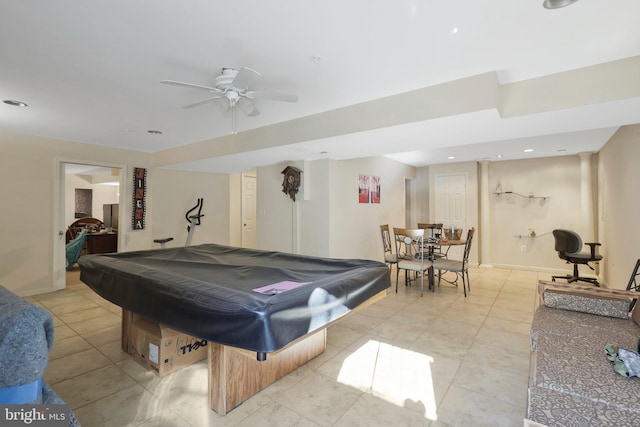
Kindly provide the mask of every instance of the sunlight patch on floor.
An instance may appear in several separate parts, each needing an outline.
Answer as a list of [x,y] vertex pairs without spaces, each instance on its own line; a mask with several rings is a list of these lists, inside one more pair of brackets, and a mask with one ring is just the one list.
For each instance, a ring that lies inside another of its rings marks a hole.
[[400,407],[419,409],[428,419],[437,420],[435,395],[431,371],[432,357],[419,353],[374,340],[370,340],[346,358],[343,363],[337,379],[339,382],[372,394]]

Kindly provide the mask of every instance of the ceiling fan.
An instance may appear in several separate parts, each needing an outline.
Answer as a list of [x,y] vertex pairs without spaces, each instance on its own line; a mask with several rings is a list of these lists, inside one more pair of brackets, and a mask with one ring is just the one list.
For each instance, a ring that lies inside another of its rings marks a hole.
[[236,119],[237,109],[239,106],[247,116],[255,116],[261,113],[253,103],[253,99],[265,99],[288,102],[297,102],[298,98],[295,94],[290,94],[249,90],[249,87],[261,74],[250,68],[244,67],[239,69],[231,68],[222,68],[221,74],[215,79],[215,85],[213,87],[171,80],[162,80],[161,83],[187,87],[207,90],[215,95],[184,106],[183,108],[193,108],[211,102],[216,103],[221,109],[224,115],[230,113],[232,121],[232,134],[237,133],[236,126]]

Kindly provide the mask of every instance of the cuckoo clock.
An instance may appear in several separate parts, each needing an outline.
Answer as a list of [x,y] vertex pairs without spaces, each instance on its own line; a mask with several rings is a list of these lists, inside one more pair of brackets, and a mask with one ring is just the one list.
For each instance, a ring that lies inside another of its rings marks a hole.
[[283,193],[287,194],[295,202],[295,196],[298,192],[301,181],[301,175],[302,171],[295,167],[291,166],[287,166],[281,173],[285,176],[283,181],[282,188]]

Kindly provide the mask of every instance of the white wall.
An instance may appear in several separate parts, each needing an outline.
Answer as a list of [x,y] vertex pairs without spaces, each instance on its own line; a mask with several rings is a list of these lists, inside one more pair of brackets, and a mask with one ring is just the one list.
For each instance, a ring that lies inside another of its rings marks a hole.
[[608,287],[622,289],[626,287],[636,262],[640,257],[640,228],[638,219],[640,210],[640,193],[637,186],[640,181],[640,125],[621,127],[600,151],[598,158],[599,213],[598,218],[599,239],[602,244],[599,251],[603,256],[603,275]]
[[[521,197],[515,194],[490,195],[491,259],[494,266],[499,267],[533,268],[552,272],[563,271],[569,272],[572,267],[559,259],[554,247],[554,239],[551,233],[553,229],[562,228],[573,230],[582,235],[587,230],[580,213],[581,205],[581,194],[580,185],[581,179],[580,158],[576,155],[550,158],[490,162],[489,167],[489,192],[494,193],[499,183],[503,192],[511,191],[525,195],[546,196],[547,199]],[[535,228],[536,238],[515,236],[527,235],[529,228]]]
[[[182,245],[186,237],[184,214],[198,196],[205,198],[205,219],[194,237],[194,243],[209,241],[228,244],[232,235],[230,229],[239,211],[233,175],[191,173],[152,169],[154,157],[150,154],[31,136],[0,132],[0,195],[4,203],[0,213],[0,284],[22,295],[49,292],[64,273],[64,256],[55,259],[53,248],[61,242],[58,232],[66,229],[65,208],[55,211],[55,199],[65,200],[58,181],[60,162],[66,162],[121,167],[123,175],[122,219],[120,250],[126,251],[156,247],[152,238],[174,235],[176,245]],[[302,195],[294,205],[281,190],[284,164],[258,169],[258,244],[259,248],[325,256],[382,259],[379,224],[401,225],[405,216],[405,178],[417,178],[419,220],[427,222],[433,218],[423,200],[432,197],[432,178],[435,174],[466,172],[470,178],[470,224],[478,226],[477,167],[476,163],[432,166],[418,170],[382,157],[344,161],[324,160],[293,164],[302,169],[308,194]],[[489,167],[491,191],[499,179],[513,191],[530,192],[551,197],[545,206],[522,205],[523,201],[491,200],[493,262],[497,265],[570,269],[555,257],[551,241],[542,235],[525,254],[519,252],[520,239],[512,237],[534,226],[540,235],[558,226],[580,230],[575,209],[580,209],[579,160],[576,155],[558,158],[492,162]],[[640,180],[640,124],[621,128],[595,158],[598,166],[598,237],[602,245],[604,281],[611,287],[624,288],[635,262],[640,256],[640,227],[636,226],[640,202],[634,187]],[[147,229],[133,232],[130,228],[132,179],[132,167],[148,167]],[[382,177],[382,202],[378,205],[357,204],[357,182],[359,172]]]
[[242,174],[238,173],[234,173],[229,176],[229,241],[228,245],[242,247]]
[[[306,184],[310,194],[299,193],[295,204],[282,191],[282,170],[287,165],[259,168],[258,173],[258,246],[263,249],[297,252],[308,255],[342,258],[360,258],[382,260],[383,256],[379,225],[402,226],[404,222],[405,200],[404,177],[414,178],[416,169],[383,157],[374,157],[354,160],[321,160],[310,162],[292,164],[303,170],[302,179],[311,180]],[[380,176],[382,188],[380,204],[358,204],[358,177],[359,173]]]
[[[257,182],[257,207],[256,230],[256,247],[259,249],[280,251],[294,253],[294,226],[293,222],[295,205],[281,189],[284,175],[280,174],[286,165],[278,165],[258,168],[256,172]],[[303,179],[307,179],[303,172]]]
[[329,242],[329,237],[332,232],[330,228],[330,212],[332,183],[335,179],[333,175],[336,164],[334,160],[319,160],[314,162],[301,163],[295,166],[303,169],[302,179],[304,184],[300,187],[308,191],[308,195],[302,192],[295,205],[297,209],[298,239],[298,253],[315,256],[326,256],[330,253]]
[[[197,204],[197,198],[203,198],[203,202],[201,224],[194,229],[191,244],[195,245],[205,243],[229,244],[230,234],[230,174],[219,174],[181,171],[162,169],[153,169],[148,187],[148,191],[153,193],[152,208],[152,238],[148,246],[159,248],[160,244],[154,244],[152,240],[173,236],[174,240],[166,244],[167,247],[185,246],[188,222],[185,217],[186,213]],[[197,214],[196,210],[191,214]]]
[[425,167],[417,168],[416,175],[417,208],[417,223],[430,223],[429,215],[430,213],[429,204],[429,182],[430,184],[429,175],[429,166]]
[[[58,232],[65,231],[67,226],[64,214],[64,190],[58,180],[60,175],[59,162],[66,161],[83,164],[94,164],[112,166],[149,167],[151,163],[150,154],[32,136],[0,132],[0,194],[3,204],[0,214],[0,284],[21,295],[26,295],[51,291],[58,282],[65,277],[64,234],[59,237]],[[138,246],[142,241],[147,241],[146,232],[127,234],[127,249]],[[60,200],[60,211],[54,212],[54,197]],[[131,192],[131,184],[127,183],[124,191]],[[131,214],[130,203],[126,208],[127,215]],[[54,253],[54,243],[59,249]]]
[[[379,226],[386,223],[391,227],[405,227],[405,178],[415,178],[416,169],[385,157],[371,157],[336,162],[331,184],[330,203],[330,220],[329,229],[330,245],[329,256],[340,258],[363,258],[383,261],[383,252]],[[381,204],[358,204],[358,183],[360,174],[377,176],[381,178]]]
[[[577,155],[548,158],[490,162],[488,166],[489,214],[490,236],[484,236],[480,220],[479,191],[479,164],[473,162],[434,165],[418,169],[419,199],[430,198],[427,208],[435,206],[435,176],[465,172],[469,178],[468,194],[468,227],[476,227],[478,233],[470,255],[470,263],[478,263],[481,239],[489,238],[490,264],[496,267],[534,269],[551,273],[569,273],[572,267],[559,259],[554,249],[554,241],[551,231],[556,228],[566,228],[587,234],[581,211],[581,179],[580,160]],[[419,216],[423,222],[435,222],[435,209],[424,211],[424,205],[420,203],[421,209]],[[518,196],[514,194],[494,195],[499,183],[503,192],[508,191],[525,195],[548,196],[546,200]],[[537,234],[536,238],[520,237],[528,234],[528,228],[535,228]],[[594,195],[598,191],[594,185]]]

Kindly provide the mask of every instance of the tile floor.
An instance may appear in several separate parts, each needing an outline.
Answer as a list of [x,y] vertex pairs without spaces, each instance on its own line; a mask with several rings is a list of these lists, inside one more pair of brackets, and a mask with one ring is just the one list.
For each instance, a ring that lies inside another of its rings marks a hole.
[[547,274],[528,271],[471,268],[471,294],[465,299],[461,290],[445,284],[421,298],[418,285],[405,287],[402,280],[397,294],[392,290],[386,298],[330,327],[327,351],[259,393],[222,418],[207,407],[207,370],[205,360],[161,379],[148,372],[120,350],[120,308],[104,300],[79,281],[79,271],[68,272],[67,290],[28,298],[52,312],[55,322],[55,342],[44,378],[75,412],[83,427],[112,426],[328,426],[522,426],[526,408],[529,355],[528,335],[535,304],[535,291],[538,279],[548,279]]

